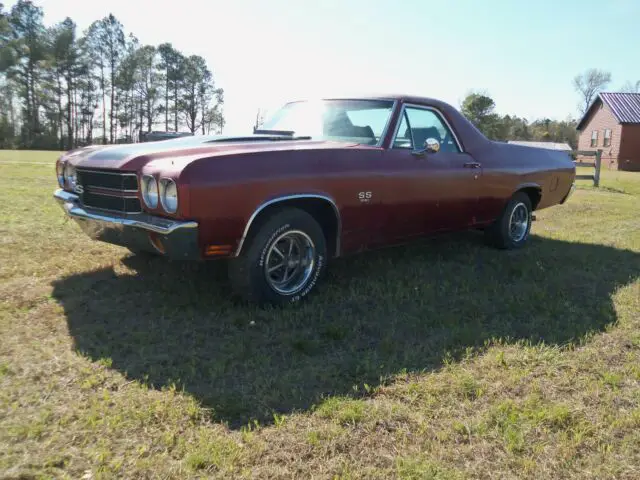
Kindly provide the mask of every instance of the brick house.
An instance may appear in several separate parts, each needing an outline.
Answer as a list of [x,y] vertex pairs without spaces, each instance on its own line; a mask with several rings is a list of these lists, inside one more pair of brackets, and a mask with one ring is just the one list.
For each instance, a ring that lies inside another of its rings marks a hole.
[[640,171],[640,93],[600,93],[577,125],[579,133],[578,144],[578,150],[593,150],[602,149],[602,168],[633,171]]

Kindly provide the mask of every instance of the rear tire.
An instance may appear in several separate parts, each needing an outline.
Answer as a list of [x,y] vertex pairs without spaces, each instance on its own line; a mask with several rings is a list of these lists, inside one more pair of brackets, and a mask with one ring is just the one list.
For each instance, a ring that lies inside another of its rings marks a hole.
[[255,226],[257,230],[247,238],[247,242],[240,256],[229,261],[229,279],[234,292],[246,300],[261,304],[267,303],[277,305],[296,303],[307,297],[315,288],[326,268],[327,258],[326,240],[322,229],[316,220],[305,211],[295,208],[286,208],[275,213]]
[[529,237],[532,221],[532,205],[529,196],[523,192],[517,192],[509,201],[505,207],[501,215],[490,227],[485,230],[485,237],[488,243],[496,248],[505,249],[514,249],[521,248],[526,242]]

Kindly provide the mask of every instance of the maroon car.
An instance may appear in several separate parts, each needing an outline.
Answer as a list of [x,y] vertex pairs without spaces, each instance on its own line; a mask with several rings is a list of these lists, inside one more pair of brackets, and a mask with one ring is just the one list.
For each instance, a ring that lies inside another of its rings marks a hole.
[[529,236],[533,211],[565,202],[573,190],[575,175],[573,160],[565,153],[490,141],[451,105],[428,98],[392,95],[293,102],[284,105],[261,129],[242,137],[200,136],[132,145],[94,146],[71,151],[57,161],[59,189],[54,193],[64,210],[93,238],[126,247],[137,253],[146,252],[178,259],[229,259],[229,276],[236,292],[256,302],[282,303],[299,301],[312,291],[330,259],[347,254],[400,243],[439,232],[481,228],[492,245],[507,249],[521,247]]

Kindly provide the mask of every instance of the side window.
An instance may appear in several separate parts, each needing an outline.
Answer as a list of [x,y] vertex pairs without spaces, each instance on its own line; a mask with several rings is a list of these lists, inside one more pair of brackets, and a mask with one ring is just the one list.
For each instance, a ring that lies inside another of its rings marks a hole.
[[429,138],[435,138],[440,144],[440,150],[446,152],[460,152],[455,140],[450,130],[437,113],[432,110],[426,109],[407,107],[401,123],[393,146],[398,148],[407,147],[405,142],[408,137],[411,142],[408,146],[418,149],[423,148],[425,141]]

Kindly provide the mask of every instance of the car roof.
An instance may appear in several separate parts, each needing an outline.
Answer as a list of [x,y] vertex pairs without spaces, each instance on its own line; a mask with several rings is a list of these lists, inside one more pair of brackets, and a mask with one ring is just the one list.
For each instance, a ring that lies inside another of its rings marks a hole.
[[286,103],[291,103],[301,101],[306,101],[314,99],[333,100],[383,100],[398,101],[404,103],[411,103],[425,105],[438,106],[449,105],[442,101],[434,98],[417,95],[402,93],[374,93],[362,94],[350,94],[328,95],[295,99]]

